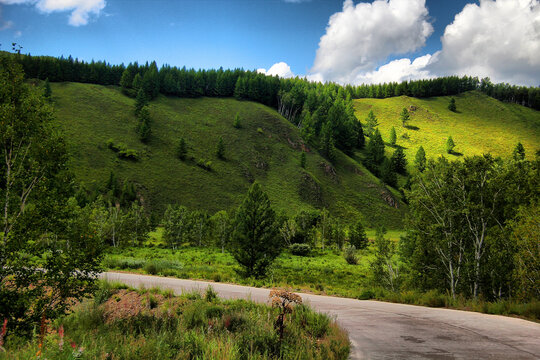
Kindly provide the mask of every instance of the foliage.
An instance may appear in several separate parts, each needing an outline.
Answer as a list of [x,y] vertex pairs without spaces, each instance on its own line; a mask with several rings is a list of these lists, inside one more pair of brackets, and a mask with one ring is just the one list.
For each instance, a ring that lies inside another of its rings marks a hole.
[[150,124],[151,120],[150,118],[150,114],[147,107],[146,106],[141,109],[140,110],[138,114],[138,122],[137,131],[140,142],[141,141],[144,143],[148,142],[151,134],[151,128]]
[[525,150],[521,142],[518,142],[513,152],[513,159],[517,161],[520,161],[525,159]]
[[384,228],[378,228],[375,239],[375,258],[371,265],[370,263],[374,279],[377,283],[390,290],[395,291],[399,289],[399,271],[397,263],[393,258],[395,253],[395,243],[385,237],[386,231]]
[[377,119],[372,110],[370,110],[365,120],[366,128],[366,134],[371,138],[375,130],[379,124]]
[[182,160],[185,160],[187,155],[187,148],[186,143],[183,137],[179,140],[177,147],[176,152],[178,158]]
[[456,102],[454,97],[452,97],[449,102],[448,107],[449,110],[453,112],[455,112],[457,111]]
[[448,154],[452,154],[455,147],[456,146],[452,138],[452,136],[451,136],[447,139],[446,144],[446,151]]
[[396,132],[394,127],[392,127],[390,131],[389,142],[392,146],[395,146],[396,144],[397,137]]
[[72,299],[80,299],[91,291],[100,268],[102,246],[94,237],[94,230],[73,198],[72,178],[66,166],[68,160],[65,142],[52,123],[52,110],[37,92],[24,82],[22,68],[9,57],[0,55],[0,170],[0,206],[2,210],[0,243],[0,319],[8,319],[11,332],[27,335],[43,318],[52,319],[64,313]]
[[250,188],[243,202],[237,210],[235,220],[235,228],[230,246],[230,250],[233,256],[243,268],[246,276],[251,276],[260,277],[265,275],[267,268],[279,254],[281,252],[282,246],[277,235],[277,230],[275,222],[276,218],[275,214],[271,207],[268,197],[263,191],[261,187],[258,183],[254,183]]
[[357,249],[361,250],[367,248],[368,244],[368,240],[362,221],[358,220],[354,225],[349,227],[349,243]]
[[421,146],[420,146],[416,154],[415,159],[415,165],[416,169],[420,172],[422,172],[425,170],[426,164],[426,155],[423,147]]
[[220,159],[224,160],[225,158],[225,146],[223,141],[223,137],[220,137],[217,144],[216,149],[216,156]]
[[45,79],[44,85],[43,96],[46,98],[44,99],[50,100],[52,96],[52,91],[48,77],[47,79]]
[[[296,305],[291,312],[243,300],[223,300],[217,297],[212,289],[207,290],[204,300],[200,293],[188,293],[178,296],[156,289],[138,291],[112,285],[103,285],[100,298],[90,300],[76,306],[73,312],[64,318],[48,326],[44,335],[40,354],[42,358],[66,360],[75,358],[96,359],[107,358],[110,354],[123,359],[226,359],[254,359],[267,360],[280,358],[291,359],[302,357],[317,360],[328,359],[335,360],[348,358],[350,345],[346,334],[326,315],[317,313],[305,305]],[[39,337],[29,342],[9,341],[6,345],[9,356],[24,359],[35,358],[40,341]],[[282,310],[286,312],[282,339],[275,328],[275,319]],[[127,308],[131,311],[121,311]]]
[[292,254],[298,256],[307,256],[309,255],[311,251],[311,246],[308,244],[298,243],[294,243],[288,246]]
[[234,120],[233,125],[234,128],[239,129],[242,127],[241,125],[239,113],[236,113]]
[[405,175],[406,175],[407,170],[407,161],[405,157],[405,155],[402,148],[398,147],[394,152],[390,160],[391,162],[393,171],[400,174]]
[[393,161],[388,159],[389,158],[384,158],[384,159],[380,167],[379,173],[380,175],[381,180],[386,184],[393,187],[397,187],[397,177],[395,169],[395,166]]
[[400,119],[402,123],[403,127],[406,127],[410,118],[409,111],[406,109],[408,108],[403,108],[401,113],[400,115]]
[[305,169],[306,165],[306,156],[305,151],[302,151],[300,157],[300,166]]
[[343,256],[344,256],[345,261],[350,265],[357,265],[358,263],[358,259],[356,256],[356,248],[354,245],[350,245],[350,246],[345,247]]

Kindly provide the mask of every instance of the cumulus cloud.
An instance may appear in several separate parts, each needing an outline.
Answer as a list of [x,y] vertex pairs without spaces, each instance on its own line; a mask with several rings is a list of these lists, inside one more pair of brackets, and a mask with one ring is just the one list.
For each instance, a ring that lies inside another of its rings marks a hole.
[[91,15],[98,16],[106,4],[105,0],[0,0],[0,3],[8,5],[25,4],[35,5],[37,9],[45,13],[71,11],[68,22],[71,26],[79,26],[87,24]]
[[[355,5],[352,0],[345,0],[342,11],[334,14],[330,18],[325,34],[321,37],[313,66],[311,70],[310,78],[342,82],[348,82],[364,74],[375,71],[378,65],[392,55],[406,54],[421,48],[433,31],[433,27],[428,21],[428,11],[425,5],[425,0],[376,0],[371,3],[359,3]],[[399,65],[393,64],[389,68],[393,68]],[[386,68],[381,71],[390,71]]]
[[262,73],[268,75],[274,76],[276,75],[282,78],[290,78],[295,77],[294,73],[292,72],[290,67],[287,63],[283,62],[278,62],[273,65],[267,70],[262,68],[258,69],[257,68],[257,72]]
[[484,77],[488,76],[495,82],[508,82],[518,84],[539,85],[540,79],[540,2],[536,0],[481,0],[479,5],[473,4],[466,5],[462,11],[455,16],[453,23],[447,26],[442,39],[442,50],[434,55],[426,70],[439,75],[455,74]]
[[357,84],[365,83],[368,84],[377,84],[393,82],[401,82],[407,80],[424,79],[434,77],[425,68],[432,56],[429,54],[416,58],[413,62],[409,58],[404,58],[392,61],[378,68],[377,70],[359,74],[350,82]]

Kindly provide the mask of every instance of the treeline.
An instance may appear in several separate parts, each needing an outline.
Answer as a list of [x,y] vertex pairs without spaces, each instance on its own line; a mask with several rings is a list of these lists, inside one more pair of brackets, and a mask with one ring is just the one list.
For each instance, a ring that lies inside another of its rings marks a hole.
[[[384,98],[404,95],[416,97],[426,97],[455,95],[466,91],[477,90],[502,101],[512,102],[540,110],[540,87],[517,86],[508,84],[492,84],[488,77],[480,80],[476,77],[463,76],[465,77],[452,76],[430,79],[387,83],[375,85],[343,86],[333,83],[313,83],[303,79],[281,79],[240,69],[230,70],[199,70],[173,67],[165,65],[158,69],[155,62],[142,65],[133,62],[127,66],[110,64],[105,61],[87,62],[72,58],[23,55],[14,55],[23,66],[25,72],[29,78],[48,79],[53,82],[65,81],[93,83],[105,85],[121,85],[125,88],[137,87],[137,81],[133,84],[137,73],[142,80],[149,70],[155,81],[154,94],[160,93],[182,97],[211,96],[234,96],[257,101],[274,107],[278,107],[278,100],[300,83],[304,90],[325,88],[340,98]],[[292,97],[299,100],[295,93],[291,93]],[[120,81],[125,74],[124,82]]]

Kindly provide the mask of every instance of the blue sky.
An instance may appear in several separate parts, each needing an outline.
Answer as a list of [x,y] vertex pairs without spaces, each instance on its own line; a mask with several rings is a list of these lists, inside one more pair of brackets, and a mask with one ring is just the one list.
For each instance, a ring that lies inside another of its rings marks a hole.
[[[374,81],[378,75],[370,78],[365,75],[394,60],[405,58],[412,60],[427,54],[431,55],[442,49],[441,39],[446,28],[468,3],[479,4],[473,0],[377,0],[382,3],[408,3],[420,6],[418,12],[407,14],[415,24],[430,23],[433,29],[429,34],[418,34],[407,49],[387,49],[375,57],[356,64],[354,57],[363,55],[348,51],[350,69],[338,75],[327,68],[340,65],[331,63],[320,71],[313,71],[316,55],[321,63],[330,50],[319,49],[319,43],[333,14],[345,12],[343,0],[181,0],[177,1],[155,0],[150,1],[136,0],[0,0],[0,41],[3,50],[9,50],[13,41],[23,45],[23,52],[35,55],[71,56],[86,60],[106,60],[112,63],[142,62],[155,60],[160,64],[201,68],[223,68],[268,69],[274,64],[284,61],[290,68],[290,72],[299,75],[320,74],[320,79],[345,82]],[[376,36],[394,27],[393,21],[401,21],[394,17],[370,29],[359,29],[359,34],[350,33],[350,38],[365,39],[372,36],[371,31]],[[359,23],[367,17],[377,17],[377,9],[363,8],[360,12],[360,1],[353,1],[351,12],[356,10]],[[409,41],[395,34],[379,40],[385,45]],[[357,49],[373,49],[373,44],[358,44]],[[426,74],[409,74],[413,70],[407,69],[405,77],[418,77]],[[335,24],[336,28],[352,28],[343,21],[343,25]],[[391,8],[382,6],[380,12]],[[339,43],[342,39],[328,40]],[[348,37],[343,43],[351,42]],[[403,32],[410,32],[406,27]]]

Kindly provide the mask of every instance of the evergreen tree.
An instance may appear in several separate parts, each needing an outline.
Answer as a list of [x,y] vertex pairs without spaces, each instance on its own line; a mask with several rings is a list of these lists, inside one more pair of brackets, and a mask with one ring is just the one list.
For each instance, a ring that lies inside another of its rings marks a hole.
[[385,157],[385,147],[384,142],[380,133],[376,128],[366,148],[367,156],[367,166],[372,170],[382,163]]
[[452,97],[450,100],[450,101],[448,105],[448,109],[453,112],[456,112],[457,108],[456,107],[456,103],[454,98]]
[[336,151],[334,143],[334,139],[332,133],[331,126],[332,125],[328,122],[323,125],[321,132],[321,149],[322,155],[332,162],[334,162],[336,155]]
[[402,148],[398,147],[394,152],[391,158],[392,167],[395,172],[402,174],[406,174],[406,169],[407,161],[404,153]]
[[138,116],[142,108],[145,107],[148,103],[148,101],[146,96],[142,88],[137,92],[137,93],[135,105],[135,115],[137,115]]
[[374,133],[375,129],[378,125],[378,121],[374,114],[372,110],[370,110],[366,119],[366,132],[367,136],[372,137],[373,133]]
[[374,278],[376,282],[393,291],[397,290],[399,285],[398,280],[399,273],[397,264],[392,259],[395,252],[395,243],[385,237],[386,230],[383,227],[376,230],[375,247],[375,260],[370,264]]
[[422,172],[425,170],[426,164],[426,155],[423,147],[421,146],[420,146],[416,154],[415,159],[415,166],[418,171]]
[[52,92],[49,80],[47,77],[44,84],[44,97],[48,100],[50,100],[52,96]]
[[187,153],[187,147],[184,138],[181,138],[178,144],[177,149],[177,155],[179,159],[184,160],[186,159]]
[[233,123],[233,127],[237,128],[237,129],[241,128],[240,118],[239,113],[236,113],[235,118]]
[[365,145],[365,137],[362,125],[360,121],[359,120],[355,122],[356,132],[356,139],[357,139],[356,143],[356,147],[359,149],[363,149]]
[[139,124],[137,130],[140,141],[144,143],[146,143],[149,139],[151,134],[150,119],[150,115],[148,110],[147,107],[143,107],[140,111],[138,116],[139,120]]
[[126,69],[122,74],[121,80],[120,81],[120,85],[124,93],[127,94],[129,89],[131,89],[133,81],[133,76],[132,72],[128,69]]
[[403,127],[406,127],[409,120],[410,120],[410,116],[408,111],[407,108],[403,108],[401,113],[400,118],[402,122]]
[[137,91],[141,88],[142,84],[142,78],[140,74],[141,73],[137,73],[134,77],[133,79],[132,86],[135,91]]
[[393,146],[397,145],[396,144],[397,137],[396,132],[394,127],[392,127],[390,133],[389,143]]
[[306,155],[304,151],[302,151],[300,157],[300,166],[303,168],[307,167],[306,166]]
[[357,249],[365,249],[368,245],[368,239],[364,228],[362,223],[359,219],[355,224],[349,227],[349,243]]
[[216,149],[216,156],[220,159],[224,160],[225,158],[225,147],[222,136],[221,138],[220,136]]
[[384,159],[380,167],[380,177],[383,182],[393,187],[396,187],[397,183],[397,178],[396,173],[393,168],[392,162],[389,159],[385,158]]
[[446,146],[446,151],[448,154],[452,154],[455,147],[456,146],[451,136],[447,139]]
[[525,159],[525,150],[521,142],[518,142],[513,152],[513,159],[517,161],[520,161]]
[[238,209],[235,218],[235,229],[231,240],[230,249],[233,256],[243,268],[246,276],[251,276],[260,277],[264,275],[267,268],[280,253],[282,249],[282,245],[277,230],[275,213],[272,209],[267,195],[263,191],[261,187],[258,183],[254,183],[251,187],[246,197]]

